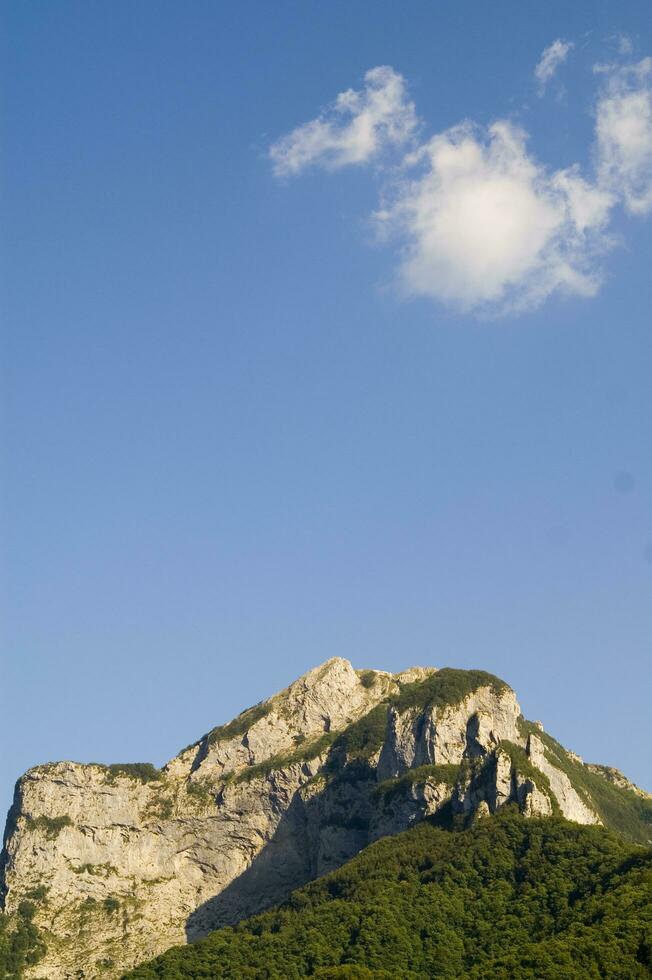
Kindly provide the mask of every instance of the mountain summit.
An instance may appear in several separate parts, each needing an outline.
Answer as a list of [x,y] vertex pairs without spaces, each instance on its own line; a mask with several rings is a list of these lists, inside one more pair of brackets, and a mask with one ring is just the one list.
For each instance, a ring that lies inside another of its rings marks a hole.
[[526,816],[562,816],[581,825],[605,825],[632,841],[647,843],[652,836],[652,799],[613,768],[587,764],[522,715],[513,690],[496,676],[477,670],[414,668],[398,674],[353,668],[347,660],[332,658],[272,697],[204,735],[159,770],[148,764],[103,765],[62,762],[33,767],[19,780],[5,835],[1,883],[6,917],[28,914],[38,965],[28,966],[24,976],[51,979],[117,977],[122,971],[179,943],[194,940],[285,900],[292,890],[343,865],[372,842],[425,821],[458,827],[499,812],[509,803]]

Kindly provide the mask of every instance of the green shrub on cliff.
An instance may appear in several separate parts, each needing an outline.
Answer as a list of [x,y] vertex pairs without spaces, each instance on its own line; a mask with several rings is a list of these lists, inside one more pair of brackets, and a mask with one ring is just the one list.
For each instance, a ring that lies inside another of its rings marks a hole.
[[44,954],[45,948],[33,920],[36,907],[30,902],[26,901],[21,903],[17,913],[10,915],[0,913],[0,980],[21,980],[27,967],[37,964]]

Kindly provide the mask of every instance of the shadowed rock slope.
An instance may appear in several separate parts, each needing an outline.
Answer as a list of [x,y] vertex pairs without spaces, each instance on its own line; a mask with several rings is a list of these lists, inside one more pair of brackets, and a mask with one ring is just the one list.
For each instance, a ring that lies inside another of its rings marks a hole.
[[293,889],[341,866],[377,838],[397,833],[425,819],[467,821],[513,804],[524,816],[562,816],[581,824],[605,824],[633,841],[647,842],[652,835],[652,800],[613,769],[585,765],[536,725],[523,720],[514,692],[502,681],[481,671],[417,668],[396,675],[374,670],[355,671],[349,662],[336,657],[305,675],[287,689],[208,733],[160,770],[146,764],[103,766],[65,762],[35,767],[19,781],[7,825],[2,872],[6,933],[37,930],[38,942],[21,968],[25,977],[58,980],[119,976],[125,969],[179,943],[198,938],[284,900]]
[[652,851],[630,844],[602,827],[584,827],[556,818],[527,819],[511,805],[490,820],[483,820],[463,831],[444,831],[427,821],[406,832],[371,845],[341,869],[296,892],[281,907],[212,934],[207,940],[172,950],[128,974],[127,980],[245,980],[297,980],[304,977],[358,980],[427,980],[437,977],[466,980],[493,978],[528,980],[564,980],[595,977],[634,980],[652,975]]

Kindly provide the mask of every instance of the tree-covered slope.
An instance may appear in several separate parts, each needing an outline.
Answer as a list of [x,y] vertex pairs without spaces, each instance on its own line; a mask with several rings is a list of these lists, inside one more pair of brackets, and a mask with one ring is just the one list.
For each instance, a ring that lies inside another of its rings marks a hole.
[[337,871],[293,893],[284,906],[215,933],[194,945],[177,948],[127,974],[128,980],[243,980],[288,980],[309,976],[325,978],[479,978],[621,978],[625,980],[652,976],[652,852],[626,843],[623,839],[600,827],[584,827],[556,818],[527,820],[510,808],[465,830],[444,830],[427,822],[397,836],[378,841]]

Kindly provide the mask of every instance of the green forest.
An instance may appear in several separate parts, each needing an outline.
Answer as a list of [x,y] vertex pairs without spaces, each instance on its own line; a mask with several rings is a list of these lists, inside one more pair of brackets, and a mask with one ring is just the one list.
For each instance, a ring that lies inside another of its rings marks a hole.
[[560,980],[571,978],[621,978],[627,980],[652,976],[652,853],[602,828],[581,826],[556,818],[526,820],[510,808],[465,830],[446,830],[426,822],[398,836],[377,841],[337,871],[297,891],[280,907],[215,933],[194,945],[173,948],[157,959],[126,974],[128,980],[245,980],[293,980],[300,977],[427,980],[436,977],[478,980],[485,977]]

